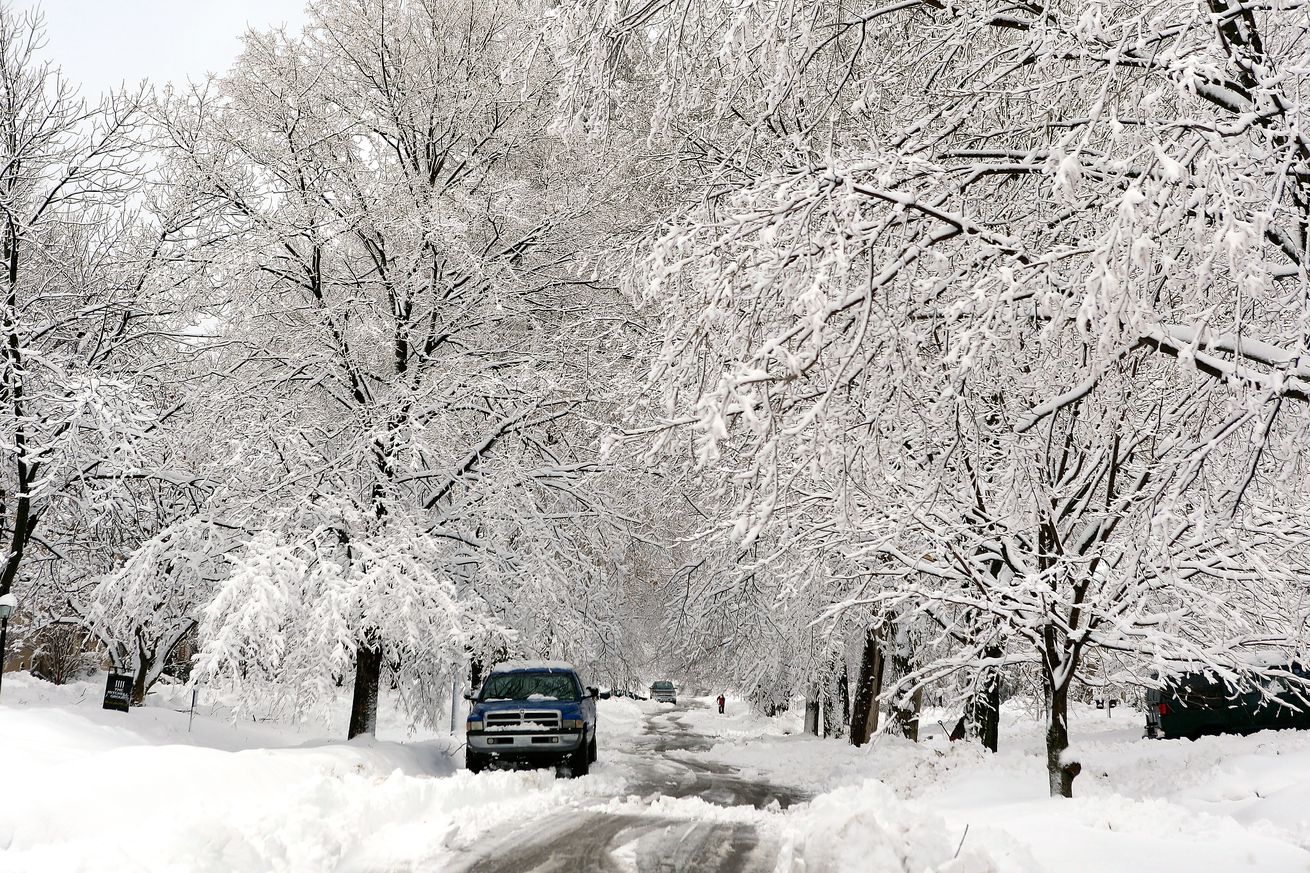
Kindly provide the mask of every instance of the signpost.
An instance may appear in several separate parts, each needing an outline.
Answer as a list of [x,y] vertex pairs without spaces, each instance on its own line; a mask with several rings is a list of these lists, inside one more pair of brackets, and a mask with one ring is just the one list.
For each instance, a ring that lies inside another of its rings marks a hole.
[[460,696],[459,691],[460,683],[458,673],[453,673],[452,678],[451,713],[450,716],[450,734],[455,736],[457,729],[457,715]]
[[110,672],[107,677],[106,688],[102,705],[104,709],[128,712],[130,707],[134,677],[130,675]]
[[11,593],[7,593],[0,597],[0,682],[2,682],[7,654],[6,641],[8,620],[17,607],[17,598]]

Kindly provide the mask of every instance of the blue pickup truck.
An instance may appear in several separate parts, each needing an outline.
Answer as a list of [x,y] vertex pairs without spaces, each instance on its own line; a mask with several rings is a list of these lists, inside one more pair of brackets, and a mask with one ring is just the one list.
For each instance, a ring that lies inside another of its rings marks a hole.
[[465,695],[472,704],[467,720],[466,768],[475,773],[491,767],[518,768],[557,767],[572,776],[586,775],[597,754],[596,688],[585,687],[573,666],[564,662],[512,661],[494,666],[478,693]]

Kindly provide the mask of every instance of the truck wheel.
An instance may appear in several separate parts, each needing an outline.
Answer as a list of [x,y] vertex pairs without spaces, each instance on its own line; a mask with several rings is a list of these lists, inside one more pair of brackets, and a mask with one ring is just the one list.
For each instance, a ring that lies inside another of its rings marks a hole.
[[589,771],[590,761],[589,746],[583,743],[573,755],[570,764],[570,769],[573,777],[579,777],[588,775]]
[[466,769],[472,773],[480,773],[486,768],[486,762],[483,756],[471,750],[466,750]]
[[597,759],[597,739],[593,736],[588,745],[587,750],[589,763],[595,763]]

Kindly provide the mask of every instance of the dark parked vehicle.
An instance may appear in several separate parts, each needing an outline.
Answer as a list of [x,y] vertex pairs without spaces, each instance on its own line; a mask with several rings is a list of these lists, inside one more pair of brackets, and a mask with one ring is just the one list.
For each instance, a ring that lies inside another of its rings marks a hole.
[[1295,664],[1274,670],[1288,675],[1284,679],[1277,675],[1232,685],[1214,676],[1201,672],[1183,673],[1169,679],[1163,689],[1149,689],[1146,693],[1146,736],[1153,738],[1180,738],[1195,739],[1204,735],[1231,734],[1247,734],[1269,729],[1310,729],[1310,708],[1296,679],[1310,680],[1310,672],[1302,665]]
[[532,768],[553,766],[566,768],[572,776],[586,775],[597,754],[596,688],[585,687],[572,665],[560,662],[505,662],[494,667],[478,693],[465,696],[473,703],[467,719],[466,769],[476,773],[489,767]]

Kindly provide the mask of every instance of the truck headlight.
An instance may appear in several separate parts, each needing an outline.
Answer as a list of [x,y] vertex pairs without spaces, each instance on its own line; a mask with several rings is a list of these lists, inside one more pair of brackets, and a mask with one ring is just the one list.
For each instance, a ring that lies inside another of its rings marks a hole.
[[581,720],[562,720],[562,728],[565,730],[574,730],[579,731],[583,729],[584,722]]
[[483,729],[483,720],[473,720],[471,719],[466,722],[466,728],[467,732],[481,732]]

